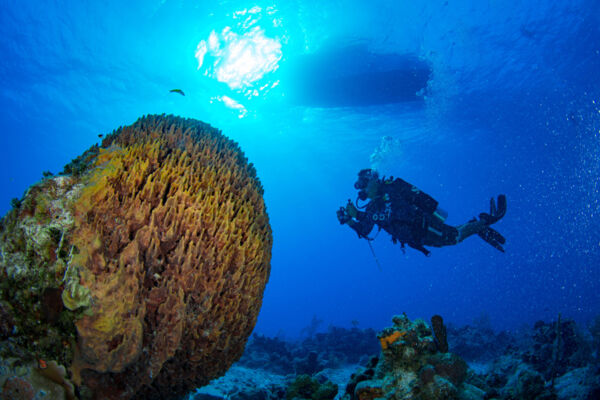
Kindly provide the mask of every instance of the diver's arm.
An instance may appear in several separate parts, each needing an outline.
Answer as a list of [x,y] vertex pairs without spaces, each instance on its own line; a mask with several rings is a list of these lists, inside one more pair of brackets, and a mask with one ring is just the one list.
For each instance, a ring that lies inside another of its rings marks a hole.
[[341,224],[348,224],[353,230],[357,232],[359,238],[365,237],[366,238],[373,228],[374,222],[368,217],[367,213],[360,211],[354,206],[350,200],[349,200],[346,207],[341,207],[337,212],[338,219]]
[[374,222],[369,218],[366,213],[359,211],[358,210],[356,218],[351,218],[353,219],[348,220],[347,224],[358,234],[359,238],[367,238],[369,233],[371,232],[374,226]]

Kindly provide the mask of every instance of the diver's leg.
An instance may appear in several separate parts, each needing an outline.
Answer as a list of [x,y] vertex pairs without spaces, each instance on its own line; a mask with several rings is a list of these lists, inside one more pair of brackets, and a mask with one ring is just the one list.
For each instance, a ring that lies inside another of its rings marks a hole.
[[430,225],[427,230],[424,240],[424,244],[428,246],[441,247],[450,245],[454,245],[458,243],[458,237],[459,233],[456,227],[441,223],[443,224]]
[[458,232],[457,243],[464,240],[468,237],[483,231],[488,225],[482,220],[475,220],[475,219],[457,227]]

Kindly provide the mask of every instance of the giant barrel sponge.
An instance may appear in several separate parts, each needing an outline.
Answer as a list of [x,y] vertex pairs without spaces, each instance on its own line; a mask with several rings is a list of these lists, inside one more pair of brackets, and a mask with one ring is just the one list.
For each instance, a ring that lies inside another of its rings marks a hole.
[[53,380],[64,388],[67,396],[94,399],[173,399],[222,375],[240,356],[255,324],[270,271],[272,236],[259,179],[236,143],[201,121],[163,115],[143,117],[132,125],[120,128],[65,167],[63,175],[47,178],[30,188],[23,199],[13,201],[13,209],[2,219],[0,273],[0,340],[11,340],[13,354],[0,345],[0,357],[18,356],[31,376],[40,371],[39,360],[65,366],[69,374]]

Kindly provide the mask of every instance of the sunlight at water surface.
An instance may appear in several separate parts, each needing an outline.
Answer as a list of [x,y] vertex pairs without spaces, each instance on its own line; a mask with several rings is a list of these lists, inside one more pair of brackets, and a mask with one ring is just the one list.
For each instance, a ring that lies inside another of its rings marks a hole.
[[[233,20],[240,20],[232,27],[227,25],[219,32],[212,30],[208,38],[199,42],[196,51],[195,56],[198,62],[198,69],[204,71],[204,75],[226,84],[232,90],[249,99],[257,96],[278,84],[278,81],[263,83],[263,78],[270,73],[277,70],[282,56],[281,42],[279,38],[268,37],[265,30],[258,25],[263,10],[259,7],[237,11],[233,15]],[[218,96],[217,100],[221,101],[229,108],[240,110],[240,117],[245,116],[244,105],[228,96]],[[272,17],[276,10],[272,8],[267,8],[265,14]],[[275,17],[271,22],[277,28],[282,22]]]

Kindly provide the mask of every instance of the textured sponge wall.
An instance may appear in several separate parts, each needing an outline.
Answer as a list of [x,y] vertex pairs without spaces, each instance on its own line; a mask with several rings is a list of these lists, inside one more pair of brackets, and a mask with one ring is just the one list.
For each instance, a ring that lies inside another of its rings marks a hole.
[[69,267],[77,272],[80,281],[71,283],[89,289],[90,312],[77,321],[78,345],[71,370],[75,382],[83,393],[95,398],[174,398],[221,375],[241,356],[245,343],[255,324],[270,269],[272,236],[260,185],[253,168],[236,144],[202,122],[170,116],[146,116],[130,126],[121,128],[105,138],[99,151],[87,157],[88,169],[81,176],[83,187],[73,206],[75,225],[72,237],[74,253]]

